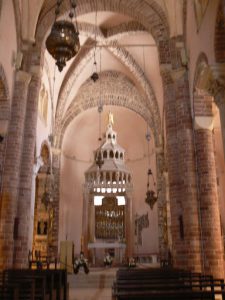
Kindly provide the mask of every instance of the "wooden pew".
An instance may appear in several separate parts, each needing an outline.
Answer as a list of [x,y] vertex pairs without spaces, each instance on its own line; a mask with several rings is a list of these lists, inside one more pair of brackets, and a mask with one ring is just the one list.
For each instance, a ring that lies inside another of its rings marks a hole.
[[[34,295],[34,299],[43,300],[68,300],[68,293],[67,274],[65,270],[44,270],[36,269],[38,270],[24,269],[12,269],[10,270],[5,270],[3,273],[3,284],[4,290],[18,290],[17,294],[19,295],[19,299],[25,300],[25,296],[27,297],[26,299],[32,299],[27,296],[29,293],[25,293],[25,290],[21,288],[24,282],[31,281],[32,286],[32,290],[30,291],[30,296],[33,292]],[[17,300],[11,293],[11,297],[15,298],[8,298]],[[20,294],[24,293],[24,298]]]
[[220,279],[215,279],[211,276],[204,276],[199,273],[193,273],[185,271],[172,269],[168,270],[163,269],[119,269],[117,272],[116,281],[113,285],[113,296],[117,299],[190,299],[215,299],[215,295],[220,294],[225,300],[224,280]]
[[[15,290],[17,296],[13,296],[15,300],[20,299],[26,300],[31,299],[50,300],[50,294],[47,290],[47,284],[46,277],[42,274],[30,274],[25,271],[27,270],[16,270],[13,269],[9,270],[5,270],[3,273],[3,300],[9,299],[11,298],[7,298],[10,293],[12,298],[11,290]],[[30,290],[26,288],[26,283],[28,287],[31,286]]]

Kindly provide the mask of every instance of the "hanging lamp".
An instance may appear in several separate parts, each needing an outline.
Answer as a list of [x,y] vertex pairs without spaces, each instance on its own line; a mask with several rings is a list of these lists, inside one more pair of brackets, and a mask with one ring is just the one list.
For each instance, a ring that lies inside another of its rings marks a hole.
[[[99,119],[99,136],[98,140],[100,144],[102,140],[101,127],[101,114],[103,110],[102,98],[101,91],[101,80],[100,78],[100,82],[99,97],[98,109]],[[104,163],[103,155],[100,149],[96,156],[96,166],[97,164],[100,170],[101,168]],[[101,48],[100,50],[100,74],[101,72]]]
[[146,141],[147,139],[148,147],[148,162],[147,183],[147,189],[145,201],[150,207],[152,210],[154,206],[154,205],[157,200],[157,197],[154,191],[151,189],[150,185],[151,177],[152,179],[153,186],[155,186],[155,183],[152,171],[150,167],[150,145],[149,147],[150,139],[150,134],[148,126],[147,125]]
[[97,0],[96,1],[95,6],[96,4],[95,19],[95,39],[94,54],[93,72],[91,76],[91,79],[94,81],[92,82],[96,82],[99,78],[99,76],[97,72],[97,66],[96,57],[96,53],[97,37]]
[[51,29],[50,35],[48,37],[46,41],[46,47],[48,51],[56,61],[57,68],[61,72],[66,65],[66,62],[75,56],[78,52],[80,48],[79,34],[76,19],[75,20],[75,26],[73,23],[73,17],[76,17],[75,12],[76,5],[74,0],[70,0],[71,8],[69,15],[71,21],[63,20],[56,20],[57,16],[60,12],[60,6],[63,0],[57,0],[56,4],[55,15],[55,21]]

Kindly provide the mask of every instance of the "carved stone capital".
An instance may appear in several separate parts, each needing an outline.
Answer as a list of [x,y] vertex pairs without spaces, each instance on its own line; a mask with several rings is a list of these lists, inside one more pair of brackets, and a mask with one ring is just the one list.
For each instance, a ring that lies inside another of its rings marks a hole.
[[203,129],[208,130],[213,130],[214,125],[213,122],[214,118],[209,116],[196,116],[194,120],[194,126],[195,130],[199,130]]
[[175,82],[180,79],[185,75],[186,71],[187,70],[183,67],[181,67],[181,68],[173,70],[171,73],[172,79],[173,77],[173,81]]
[[24,82],[26,86],[28,86],[30,82],[31,78],[31,74],[28,73],[24,71],[17,71],[16,74],[16,81]]
[[225,100],[225,64],[214,64],[216,65],[207,66],[209,65],[203,67],[199,74],[199,75],[198,79],[196,83],[196,87],[198,90],[207,92],[209,95],[213,96],[215,101],[218,106],[224,104]]

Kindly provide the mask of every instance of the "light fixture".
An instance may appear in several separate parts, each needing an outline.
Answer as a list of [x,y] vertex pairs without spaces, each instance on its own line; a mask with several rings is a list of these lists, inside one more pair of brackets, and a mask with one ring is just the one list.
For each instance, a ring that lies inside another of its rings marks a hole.
[[[101,98],[101,81],[100,79],[100,83],[99,98],[98,108],[99,120],[99,136],[98,140],[100,144],[102,140],[101,133],[101,114],[103,110],[103,106]],[[99,150],[96,155],[96,163],[98,166],[100,170],[101,168],[104,163],[103,155],[101,151],[102,150]],[[101,71],[101,48],[100,50],[100,73]]]
[[96,50],[97,40],[96,42],[97,36],[97,0],[96,1],[95,5],[96,4],[95,20],[95,40],[94,55],[93,74],[92,72],[91,79],[94,81],[92,82],[96,82],[99,78],[99,76],[97,72],[97,68],[96,55]]
[[150,138],[151,138],[148,126],[147,127],[146,138],[148,145],[148,166],[147,179],[148,177],[147,184],[147,189],[145,201],[150,207],[152,210],[154,205],[157,200],[157,197],[155,193],[150,187],[150,180],[152,177],[153,186],[155,186],[155,183],[152,171],[150,167],[150,148],[149,144],[150,142]]
[[150,176],[154,177],[153,176],[151,169],[148,169],[148,176],[147,189],[145,201],[150,207],[152,210],[154,206],[154,205],[157,200],[157,197],[154,191],[150,189]]
[[51,32],[46,41],[46,47],[48,51],[53,57],[56,61],[56,65],[58,66],[58,70],[61,72],[65,66],[67,61],[69,60],[77,54],[80,48],[79,36],[77,23],[75,18],[75,27],[72,21],[75,16],[75,11],[76,5],[74,0],[70,0],[71,8],[69,15],[71,21],[63,20],[56,20],[57,16],[60,12],[60,6],[63,0],[57,0],[56,4],[55,15],[55,21],[51,29]]

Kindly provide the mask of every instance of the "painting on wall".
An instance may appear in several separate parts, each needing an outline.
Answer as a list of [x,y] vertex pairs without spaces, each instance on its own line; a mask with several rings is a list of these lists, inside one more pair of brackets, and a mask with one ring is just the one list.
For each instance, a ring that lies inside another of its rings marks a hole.
[[145,214],[141,216],[136,216],[135,223],[135,234],[137,242],[135,243],[141,246],[143,244],[142,237],[142,231],[144,228],[148,228],[149,226],[149,220],[148,213]]
[[208,3],[209,5],[209,0],[194,0],[195,17],[196,18],[197,30],[199,31],[205,14],[207,9]]

